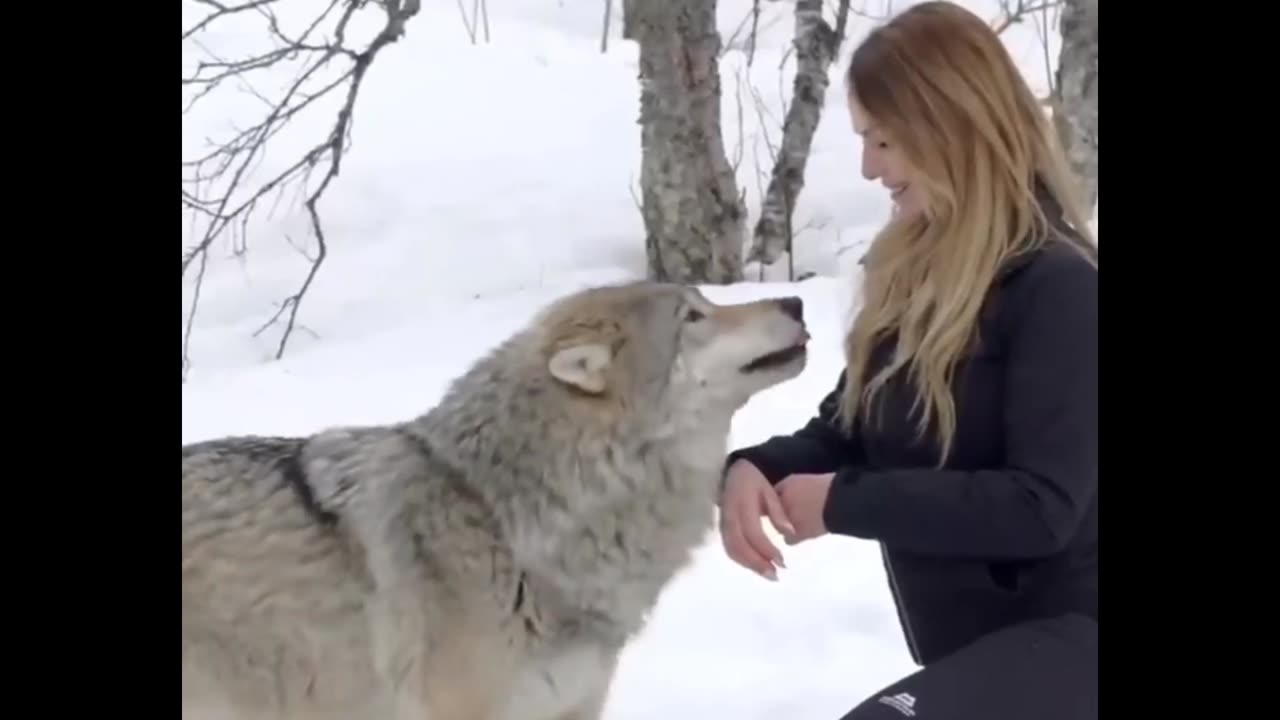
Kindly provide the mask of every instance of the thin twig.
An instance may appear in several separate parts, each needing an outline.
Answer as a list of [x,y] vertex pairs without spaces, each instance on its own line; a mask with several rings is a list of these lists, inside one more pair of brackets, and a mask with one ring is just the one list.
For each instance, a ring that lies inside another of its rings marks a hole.
[[745,137],[744,110],[742,94],[743,84],[743,75],[741,67],[737,67],[734,72],[735,82],[735,101],[737,136],[731,166],[736,177],[736,175],[744,156],[745,148]]
[[1048,95],[1052,98],[1056,93],[1056,89],[1054,68],[1049,47],[1050,8],[1046,8],[1037,15],[1038,19],[1034,24],[1042,51],[1048,89]]
[[1000,4],[1001,10],[1001,17],[992,23],[993,28],[996,34],[1001,34],[1014,24],[1021,23],[1027,16],[1059,5],[1062,0],[1046,0],[1039,2],[1030,2],[1026,0],[1001,0]]
[[207,264],[207,253],[201,253],[201,258],[194,290],[194,297],[183,333],[182,350],[182,379],[185,383],[191,364],[189,345],[194,324],[194,320]]
[[[184,279],[193,263],[199,260],[195,294],[184,331],[184,370],[189,366],[188,341],[212,242],[230,231],[236,256],[247,250],[246,234],[249,218],[262,200],[274,192],[277,205],[286,187],[298,181],[300,192],[317,169],[327,163],[318,185],[303,202],[318,246],[301,287],[282,302],[276,313],[258,332],[274,324],[288,311],[288,318],[274,357],[281,359],[296,324],[298,309],[327,255],[328,242],[317,205],[339,172],[349,144],[354,110],[364,78],[380,49],[402,37],[407,21],[419,12],[421,0],[379,0],[376,4],[385,14],[384,26],[362,51],[346,46],[346,31],[355,13],[371,4],[368,0],[331,0],[298,37],[287,36],[269,5],[279,0],[257,2],[231,8],[206,0],[198,0],[216,10],[183,36],[207,31],[214,21],[235,12],[254,10],[266,19],[268,34],[279,47],[241,60],[228,60],[206,53],[212,59],[201,62],[194,73],[183,80],[184,88],[198,89],[187,110],[228,78],[247,85],[247,74],[280,69],[285,62],[300,62],[302,69],[276,102],[251,89],[269,107],[264,120],[239,131],[198,158],[183,161],[183,207],[207,223],[198,241],[183,254],[182,271]],[[250,173],[264,157],[268,143],[301,113],[345,85],[345,96],[326,135],[241,199],[238,194]],[[347,61],[351,64],[315,91],[306,87],[337,61]],[[340,6],[344,6],[329,39],[315,38],[320,25]],[[217,182],[223,186],[215,192],[205,192],[205,188]]]
[[603,0],[605,4],[601,39],[601,53],[607,53],[610,22],[613,0]]
[[840,0],[836,13],[836,24],[834,32],[834,36],[832,54],[833,59],[838,54],[847,33],[848,17],[851,11],[850,4],[850,0]]
[[192,0],[198,4],[205,5],[215,8],[215,12],[211,13],[190,29],[183,32],[181,39],[185,40],[204,29],[210,24],[219,18],[251,10],[277,2],[279,0],[256,0],[235,6],[227,6],[221,3],[210,0]]
[[748,69],[752,66],[758,38],[758,28],[760,13],[760,0],[753,0],[752,13],[752,21],[749,39],[747,63]]
[[468,18],[465,7],[462,0],[455,0],[465,28],[472,44],[476,45],[476,23],[474,18]]
[[881,22],[889,19],[892,15],[893,8],[891,0],[884,3],[884,8],[881,12],[875,13],[868,11],[864,0],[859,8],[849,7],[848,12],[852,15],[876,22]]

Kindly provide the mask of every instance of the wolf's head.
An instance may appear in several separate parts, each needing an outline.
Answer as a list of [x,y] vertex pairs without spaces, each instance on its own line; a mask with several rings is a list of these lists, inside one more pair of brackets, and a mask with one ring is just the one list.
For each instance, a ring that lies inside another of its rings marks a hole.
[[789,297],[726,305],[711,302],[695,288],[675,284],[644,282],[617,286],[592,288],[563,298],[544,311],[537,324],[543,331],[543,356],[548,374],[567,391],[592,399],[625,403],[631,406],[657,403],[708,404],[720,410],[737,409],[755,393],[798,375],[805,368],[807,335],[801,299]]

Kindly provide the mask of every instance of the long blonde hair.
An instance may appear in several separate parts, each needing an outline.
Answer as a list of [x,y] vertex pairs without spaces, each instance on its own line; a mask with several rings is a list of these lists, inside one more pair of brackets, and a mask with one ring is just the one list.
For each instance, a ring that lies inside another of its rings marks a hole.
[[[1006,262],[1017,255],[1036,250],[1057,235],[1092,257],[1094,243],[1079,197],[1078,188],[1047,117],[996,33],[981,18],[949,2],[927,2],[911,7],[871,33],[853,53],[846,79],[850,94],[902,152],[928,197],[925,211],[913,217],[893,218],[874,240],[864,262],[863,303],[846,338],[847,370],[839,417],[850,430],[861,406],[868,418],[874,395],[891,376],[906,368],[916,391],[917,428],[922,437],[933,422],[941,443],[940,465],[949,456],[957,418],[951,388],[957,362],[974,347],[976,324],[988,290]],[[896,339],[896,349],[882,371],[863,382],[875,344]],[[1044,194],[1074,229],[1078,239],[1055,232],[1042,204]]]

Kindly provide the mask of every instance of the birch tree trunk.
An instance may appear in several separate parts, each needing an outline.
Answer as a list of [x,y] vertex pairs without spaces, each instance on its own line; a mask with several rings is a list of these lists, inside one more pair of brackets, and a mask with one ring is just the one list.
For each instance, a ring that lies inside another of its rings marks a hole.
[[1062,41],[1055,83],[1058,95],[1054,115],[1055,124],[1072,168],[1083,181],[1082,197],[1088,204],[1089,212],[1095,207],[1098,199],[1098,0],[1064,0],[1060,16],[1059,29]]
[[639,43],[640,117],[642,144],[641,197],[649,272],[650,279],[688,283],[728,283],[742,280],[745,211],[724,147],[721,130],[721,91],[718,60],[720,46],[715,0],[624,0],[623,38]]
[[797,69],[793,85],[793,93],[784,124],[782,139],[765,196],[747,260],[773,264],[783,252],[792,253],[792,220],[796,201],[804,185],[804,175],[814,136],[822,115],[823,105],[830,82],[828,73],[843,37],[849,10],[849,0],[841,0],[837,10],[837,25],[835,30],[823,19],[823,0],[798,0],[796,4],[794,46],[796,51]]

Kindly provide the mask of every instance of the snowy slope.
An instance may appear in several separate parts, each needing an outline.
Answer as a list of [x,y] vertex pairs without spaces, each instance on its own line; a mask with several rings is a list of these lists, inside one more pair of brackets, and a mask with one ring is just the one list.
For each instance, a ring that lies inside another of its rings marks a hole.
[[[506,0],[489,5],[490,43],[471,44],[454,3],[426,3],[403,40],[385,50],[369,73],[357,110],[352,149],[323,206],[331,252],[302,308],[301,325],[284,360],[273,362],[277,331],[252,336],[304,276],[308,264],[281,236],[306,237],[305,217],[297,207],[251,226],[248,254],[236,260],[221,245],[209,264],[191,344],[192,371],[183,389],[183,440],[191,441],[233,433],[306,433],[329,425],[395,421],[423,412],[471,361],[528,319],[537,306],[564,292],[591,284],[638,278],[643,274],[643,228],[632,194],[640,170],[635,48],[620,38],[621,4],[616,2],[608,53],[600,53],[600,0]],[[697,561],[665,594],[648,630],[627,652],[609,706],[607,720],[653,718],[834,719],[869,693],[912,669],[898,629],[875,544],[831,537],[785,550],[788,567],[775,585],[727,562],[713,536]],[[805,299],[815,350],[809,370],[791,383],[757,397],[735,421],[733,444],[754,442],[804,423],[839,373],[839,341],[856,285],[856,251],[889,211],[884,192],[858,175],[858,141],[849,128],[839,77],[850,43],[838,63],[797,212],[797,267],[820,275],[800,284],[768,283],[705,289],[714,300],[798,293]],[[739,70],[766,103],[764,129],[776,143],[794,57],[777,76],[792,30],[789,3],[766,3],[760,42],[749,74],[742,53],[731,50],[722,60],[726,145],[732,154],[741,138],[744,147],[739,175],[754,222],[758,185],[769,168],[757,113],[746,87],[741,130],[736,105]],[[228,92],[200,113],[184,117],[184,149],[194,148],[238,119],[261,110],[247,93]],[[1005,35],[1038,92],[1046,86],[1042,52],[1034,27],[1020,25]],[[255,22],[241,22],[204,41],[226,55],[261,43]],[[750,10],[751,0],[721,0],[720,28],[727,38]],[[298,134],[323,132],[329,113],[321,113],[294,128]],[[856,19],[849,30],[854,42],[870,25]],[[969,3],[994,18],[996,2]],[[262,171],[287,157],[273,150]],[[184,28],[197,15],[185,7]]]

